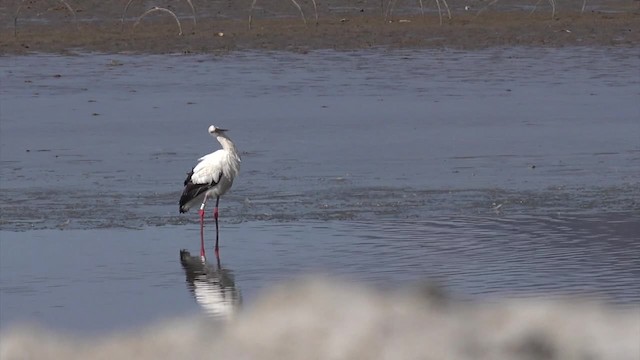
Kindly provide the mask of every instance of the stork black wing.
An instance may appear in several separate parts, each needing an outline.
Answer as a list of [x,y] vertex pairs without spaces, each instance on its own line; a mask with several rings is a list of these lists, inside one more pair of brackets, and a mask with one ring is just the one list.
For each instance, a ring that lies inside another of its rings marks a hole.
[[186,186],[191,180],[191,176],[194,174],[193,167],[191,171],[187,173],[187,176],[185,180],[184,181],[184,186]]
[[192,171],[188,173],[188,175],[184,183],[185,187],[179,201],[179,210],[181,214],[187,211],[183,206],[203,193],[215,186],[217,183],[212,181],[211,183],[199,184],[195,184],[191,181],[191,177],[193,174],[193,168]]

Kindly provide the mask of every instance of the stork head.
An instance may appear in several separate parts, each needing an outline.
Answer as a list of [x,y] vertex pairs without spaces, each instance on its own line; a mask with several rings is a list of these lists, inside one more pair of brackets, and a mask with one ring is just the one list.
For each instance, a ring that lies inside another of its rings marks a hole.
[[219,128],[214,125],[212,125],[208,128],[208,132],[214,136],[221,135],[228,130],[226,129]]

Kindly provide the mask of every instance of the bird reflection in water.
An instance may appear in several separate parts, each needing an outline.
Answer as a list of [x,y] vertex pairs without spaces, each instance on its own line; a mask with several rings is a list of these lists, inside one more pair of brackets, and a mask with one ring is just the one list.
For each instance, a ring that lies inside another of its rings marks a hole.
[[199,256],[191,256],[187,250],[180,250],[180,260],[186,275],[187,285],[188,288],[195,298],[196,302],[202,307],[207,314],[217,319],[231,319],[240,306],[242,301],[240,292],[236,287],[234,277],[232,271],[221,267],[220,258],[216,256],[216,265],[211,264]]

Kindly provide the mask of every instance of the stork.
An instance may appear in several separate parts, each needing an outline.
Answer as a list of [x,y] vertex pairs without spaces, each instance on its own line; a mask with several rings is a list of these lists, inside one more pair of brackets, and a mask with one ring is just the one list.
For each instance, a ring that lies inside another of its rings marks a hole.
[[185,213],[192,207],[199,204],[201,246],[200,257],[205,261],[204,234],[204,211],[208,198],[215,196],[216,200],[214,211],[214,216],[216,227],[215,256],[219,257],[219,239],[218,208],[220,197],[226,193],[231,187],[235,178],[239,172],[241,159],[234,144],[226,134],[227,130],[211,125],[207,131],[218,140],[223,148],[199,158],[197,163],[188,174],[184,182],[184,189],[180,198],[179,205],[179,213]]

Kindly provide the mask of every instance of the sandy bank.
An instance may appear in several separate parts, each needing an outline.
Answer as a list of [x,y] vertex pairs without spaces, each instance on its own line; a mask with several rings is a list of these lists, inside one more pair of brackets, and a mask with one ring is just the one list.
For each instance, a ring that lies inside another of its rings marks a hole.
[[451,2],[451,20],[445,16],[441,26],[438,11],[429,7],[424,16],[414,4],[400,2],[397,9],[385,20],[378,1],[358,1],[343,7],[339,1],[323,2],[318,10],[318,25],[310,4],[304,4],[307,21],[306,27],[294,7],[284,1],[258,7],[253,13],[253,29],[247,27],[250,2],[202,3],[195,2],[196,23],[188,6],[179,2],[167,7],[178,17],[183,33],[179,35],[178,25],[171,15],[160,11],[149,14],[134,27],[137,18],[152,6],[133,1],[122,24],[121,19],[125,2],[68,2],[74,7],[75,15],[62,5],[50,7],[44,2],[31,1],[18,12],[19,0],[0,9],[0,19],[5,24],[0,35],[0,54],[20,54],[34,52],[62,53],[72,51],[169,53],[223,53],[236,50],[282,50],[303,52],[315,49],[362,49],[374,47],[410,48],[441,47],[472,49],[500,46],[637,46],[640,42],[640,11],[635,1],[590,2],[587,11],[582,12],[579,2],[571,1],[561,2],[553,18],[548,6],[540,6],[532,13],[533,5],[509,0],[499,2],[483,11],[482,2]]

